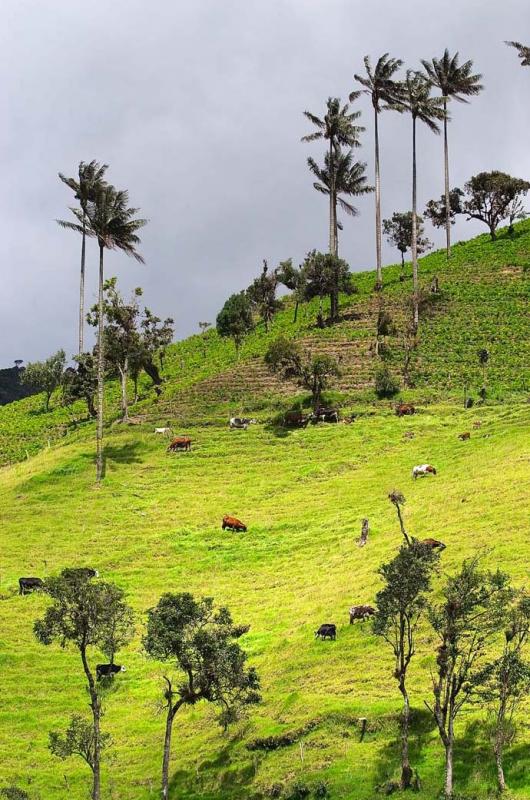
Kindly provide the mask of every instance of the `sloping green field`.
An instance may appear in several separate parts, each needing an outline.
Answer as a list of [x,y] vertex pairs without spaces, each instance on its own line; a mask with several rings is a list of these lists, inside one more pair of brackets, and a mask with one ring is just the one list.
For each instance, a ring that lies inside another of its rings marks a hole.
[[[114,430],[107,440],[107,476],[102,489],[94,489],[93,442],[89,431],[73,433],[59,445],[0,472],[2,533],[1,578],[1,770],[4,782],[15,781],[43,800],[87,797],[87,774],[80,761],[60,762],[47,751],[48,731],[63,728],[70,714],[88,708],[77,654],[38,645],[31,628],[47,603],[43,595],[16,596],[19,575],[50,575],[67,566],[89,565],[125,589],[137,615],[137,638],[118,658],[128,669],[117,677],[105,703],[104,727],[115,740],[104,768],[105,797],[123,800],[157,798],[164,718],[157,712],[163,667],[144,658],[140,642],[145,612],[167,590],[205,594],[230,607],[237,622],[252,625],[241,641],[262,678],[263,704],[224,736],[205,705],[184,712],[176,719],[172,765],[172,797],[194,800],[269,797],[275,783],[288,788],[298,779],[312,786],[324,778],[332,798],[374,798],[376,786],[398,774],[397,718],[400,702],[391,674],[390,654],[365,625],[348,626],[348,605],[372,601],[380,583],[375,569],[400,546],[400,533],[387,493],[396,487],[406,495],[406,522],[413,535],[440,538],[448,545],[442,556],[443,571],[454,571],[465,557],[483,550],[484,564],[504,568],[519,586],[528,580],[530,497],[528,487],[530,406],[522,401],[466,411],[451,404],[424,407],[416,417],[399,419],[387,408],[369,409],[351,425],[316,426],[282,435],[266,423],[230,433],[224,424],[191,428],[195,450],[170,456],[150,425]],[[422,780],[424,798],[437,798],[443,780],[442,749],[422,702],[428,697],[435,641],[426,627],[411,669],[411,696],[415,711],[412,756]],[[458,791],[483,798],[495,788],[494,765],[481,727],[484,717],[478,708],[460,718],[455,781]],[[530,726],[528,705],[523,710],[522,734],[507,754],[506,778],[515,798],[530,798]],[[301,732],[299,740],[270,752],[246,748],[256,737]],[[220,531],[221,516],[234,513],[250,526],[246,535]],[[313,630],[327,620],[338,624],[337,642],[315,642]],[[428,461],[439,469],[436,477],[412,481],[411,466]],[[365,549],[356,546],[362,517],[370,518],[371,534]],[[361,745],[357,718],[368,717],[368,734]],[[471,429],[471,441],[461,442],[456,435]]]

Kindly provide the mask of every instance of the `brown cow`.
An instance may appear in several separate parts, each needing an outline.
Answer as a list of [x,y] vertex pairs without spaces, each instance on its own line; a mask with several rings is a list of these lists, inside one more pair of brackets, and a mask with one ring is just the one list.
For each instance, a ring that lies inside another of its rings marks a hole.
[[363,622],[370,617],[375,615],[375,610],[372,606],[366,605],[350,606],[349,613],[350,624],[354,624],[355,621],[360,620]]
[[464,432],[460,434],[459,433],[458,437],[461,441],[465,441],[470,439],[470,432]]
[[191,447],[192,441],[189,436],[176,436],[170,443],[168,447],[168,452],[174,452],[180,450],[191,451]]
[[222,522],[222,530],[229,529],[238,532],[247,532],[247,526],[236,518],[228,515],[224,515]]
[[437,549],[441,551],[445,549],[446,545],[442,542],[433,538],[427,538],[419,542],[423,545],[432,549],[433,550]]
[[414,415],[416,412],[415,406],[411,404],[400,403],[395,407],[395,412],[398,417],[402,417],[408,415]]

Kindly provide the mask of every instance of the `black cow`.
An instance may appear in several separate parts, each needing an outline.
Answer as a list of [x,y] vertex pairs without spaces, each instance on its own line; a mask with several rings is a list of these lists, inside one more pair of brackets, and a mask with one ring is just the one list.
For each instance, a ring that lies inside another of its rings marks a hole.
[[306,427],[310,421],[314,419],[313,414],[305,415],[299,410],[292,410],[294,411],[289,411],[284,414],[284,420],[283,422],[285,427]]
[[97,664],[96,669],[97,681],[101,680],[101,678],[105,677],[112,676],[116,673],[120,672],[124,672],[126,668],[124,666],[113,664]]
[[339,423],[339,413],[337,409],[321,407],[316,411],[315,417],[317,422],[322,421],[320,422]]
[[336,638],[336,625],[331,623],[322,624],[319,628],[315,633],[315,638],[319,638],[323,640],[327,638],[334,641]]
[[35,577],[20,577],[19,580],[19,595],[24,595],[44,588],[44,582],[42,579]]

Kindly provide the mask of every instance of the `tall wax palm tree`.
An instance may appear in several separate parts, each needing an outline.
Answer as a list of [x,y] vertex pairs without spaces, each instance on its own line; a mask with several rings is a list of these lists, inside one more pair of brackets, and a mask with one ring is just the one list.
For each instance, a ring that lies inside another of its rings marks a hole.
[[527,46],[515,41],[507,41],[504,43],[509,46],[514,47],[518,52],[518,56],[521,61],[521,66],[530,66],[530,46]]
[[440,130],[437,121],[444,120],[447,114],[443,97],[431,97],[432,83],[417,71],[408,70],[400,92],[403,109],[408,111],[411,115],[412,121],[412,240],[411,244],[413,271],[413,327],[416,332],[419,320],[419,292],[417,250],[418,227],[417,222],[417,180],[416,157],[416,124],[418,120],[424,123],[433,132],[438,134]]
[[[364,62],[366,75],[354,75],[355,80],[365,87],[360,91],[370,96],[374,110],[375,154],[375,201],[376,223],[376,249],[377,289],[382,288],[382,246],[380,163],[378,120],[380,112],[395,107],[397,84],[393,77],[403,63],[400,59],[390,58],[387,52],[379,58],[373,70],[369,57],[365,55]],[[350,101],[359,93],[355,92],[350,95]]]
[[[464,103],[468,102],[467,97],[478,95],[483,88],[480,82],[482,75],[472,73],[473,61],[469,60],[460,65],[458,52],[451,57],[447,47],[441,59],[433,58],[430,62],[422,59],[421,63],[424,67],[427,79],[440,90],[444,104],[444,110],[447,112],[447,102],[451,99]],[[444,120],[444,153],[445,187],[446,227],[446,244],[447,258],[450,258],[451,250],[451,221],[450,206],[448,136],[447,126],[448,118],[446,113]]]
[[[89,202],[93,201],[98,188],[104,185],[104,175],[108,165],[93,160],[88,163],[80,162],[78,170],[78,178],[69,178],[58,172],[60,180],[68,186],[73,191],[81,209],[81,233],[82,237],[81,252],[79,314],[79,335],[78,340],[79,354],[84,352],[84,300],[85,264],[86,216]],[[64,227],[69,227],[63,220],[57,220],[58,224]]]
[[86,217],[86,235],[97,239],[99,250],[98,330],[97,337],[97,422],[96,445],[96,479],[99,483],[103,476],[103,415],[104,385],[104,340],[103,336],[104,324],[104,250],[120,250],[144,264],[142,256],[137,252],[136,247],[140,242],[137,232],[148,220],[135,218],[138,209],[128,207],[128,191],[118,190],[111,185],[105,184],[98,188],[93,201],[88,202],[85,214],[79,209],[72,209],[80,224],[64,223],[65,227],[82,232],[82,218]]
[[[325,117],[322,119],[308,111],[304,112],[305,117],[318,129],[312,133],[302,137],[302,141],[308,142],[323,139],[328,140],[328,151],[327,155],[330,178],[329,205],[329,252],[333,255],[337,255],[336,224],[336,194],[334,177],[336,168],[335,163],[335,157],[342,146],[350,148],[360,146],[359,135],[366,129],[354,123],[360,117],[361,111],[351,112],[348,103],[342,106],[339,98],[331,98],[327,100]],[[360,91],[349,96],[351,102],[360,96]]]

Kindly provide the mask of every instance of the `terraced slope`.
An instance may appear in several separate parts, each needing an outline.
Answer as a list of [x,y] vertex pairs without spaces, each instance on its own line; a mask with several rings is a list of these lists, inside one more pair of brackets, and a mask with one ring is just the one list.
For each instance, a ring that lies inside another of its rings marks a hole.
[[[518,586],[527,579],[529,558],[528,433],[530,406],[525,403],[470,410],[434,404],[412,419],[397,419],[389,410],[369,408],[354,424],[311,427],[284,435],[264,423],[231,433],[225,427],[195,426],[193,453],[170,456],[150,425],[112,429],[107,440],[108,468],[103,489],[93,489],[92,440],[81,432],[33,458],[0,472],[2,505],[0,760],[3,782],[16,781],[35,798],[81,800],[87,795],[87,771],[80,761],[57,762],[47,750],[48,731],[62,729],[71,713],[87,710],[80,665],[74,652],[37,645],[31,627],[46,605],[45,596],[16,594],[19,575],[50,575],[65,566],[90,565],[124,588],[137,614],[137,637],[118,659],[127,667],[105,699],[104,729],[113,735],[114,747],[104,769],[105,796],[122,800],[150,800],[157,796],[163,723],[157,711],[163,666],[146,659],[140,647],[145,611],[168,589],[210,595],[231,608],[237,621],[252,625],[242,642],[262,678],[263,704],[225,736],[202,705],[181,713],[176,723],[172,764],[172,800],[225,800],[288,797],[297,780],[313,789],[325,780],[331,799],[372,800],[376,786],[398,775],[399,753],[397,719],[400,706],[389,654],[366,625],[348,626],[347,609],[352,602],[372,602],[379,585],[376,567],[394,553],[401,538],[387,492],[396,487],[405,492],[407,526],[418,536],[433,536],[444,540],[443,571],[456,570],[462,558],[483,550],[485,563],[508,570]],[[435,800],[442,784],[442,749],[422,703],[428,696],[436,642],[424,626],[410,676],[413,710],[412,759],[422,779],[424,800]],[[459,792],[485,799],[496,783],[480,708],[465,714],[459,722],[455,781]],[[521,711],[522,734],[507,755],[507,779],[515,799],[530,798],[528,705]],[[235,513],[250,526],[247,536],[220,531],[222,514]],[[315,642],[313,631],[324,620],[338,623],[337,642]],[[430,460],[439,468],[436,478],[411,481],[410,466]],[[365,515],[372,525],[368,545],[361,550],[355,544]],[[483,424],[465,443],[456,434],[471,427],[478,413]],[[360,744],[358,717],[368,717],[368,734]],[[257,740],[272,736],[270,751]]]

